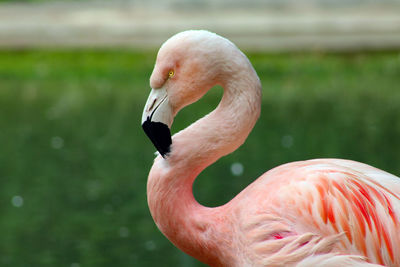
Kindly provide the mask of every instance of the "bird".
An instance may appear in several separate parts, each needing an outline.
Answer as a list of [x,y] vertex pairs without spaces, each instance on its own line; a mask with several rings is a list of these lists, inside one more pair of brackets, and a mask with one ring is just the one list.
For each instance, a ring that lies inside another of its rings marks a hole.
[[[262,86],[256,71],[244,53],[228,39],[206,30],[187,30],[174,35],[162,44],[159,50],[150,80],[151,91],[144,108],[142,119],[143,129],[158,151],[147,180],[147,201],[152,218],[159,229],[176,247],[209,266],[325,266],[400,266],[400,180],[396,176],[363,163],[350,160],[329,158],[307,160],[287,163],[267,171],[227,203],[217,207],[206,207],[197,202],[193,195],[193,182],[202,171],[220,158],[234,151],[243,144],[259,117],[261,109]],[[171,128],[174,118],[181,109],[198,100],[214,85],[221,85],[224,93],[218,105],[214,110],[171,137]]]

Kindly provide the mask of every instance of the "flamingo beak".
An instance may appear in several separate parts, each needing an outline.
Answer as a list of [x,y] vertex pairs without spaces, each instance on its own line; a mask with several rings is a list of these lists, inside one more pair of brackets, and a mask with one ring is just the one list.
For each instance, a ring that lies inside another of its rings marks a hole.
[[170,130],[173,120],[173,115],[167,92],[163,87],[159,89],[152,89],[152,90],[145,105],[142,117],[142,125],[143,129],[156,148],[159,153],[165,158],[170,151],[170,147],[172,143]]

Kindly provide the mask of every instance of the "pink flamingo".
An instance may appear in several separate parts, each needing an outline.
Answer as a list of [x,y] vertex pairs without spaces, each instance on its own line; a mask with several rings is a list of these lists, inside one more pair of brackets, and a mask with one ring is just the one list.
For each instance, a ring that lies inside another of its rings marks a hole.
[[[163,44],[158,53],[156,63],[150,79],[152,90],[144,109],[142,120],[143,128],[161,155],[156,157],[148,178],[147,191],[149,208],[156,225],[169,240],[186,253],[211,266],[371,266],[377,265],[400,266],[400,181],[398,177],[362,163],[338,159],[319,159],[290,163],[274,168],[261,176],[225,205],[213,208],[205,207],[196,202],[192,192],[193,182],[200,172],[219,158],[234,151],[244,142],[260,114],[261,86],[258,76],[246,56],[229,40],[207,31],[185,31],[172,37]],[[224,92],[221,102],[215,110],[170,138],[170,129],[173,119],[180,109],[202,97],[216,83],[224,87]]]

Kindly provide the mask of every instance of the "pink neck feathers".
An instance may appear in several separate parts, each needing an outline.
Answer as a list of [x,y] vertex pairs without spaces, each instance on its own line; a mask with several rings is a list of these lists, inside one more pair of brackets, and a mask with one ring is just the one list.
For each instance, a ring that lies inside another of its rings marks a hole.
[[165,161],[160,155],[155,160],[149,176],[147,190],[149,207],[154,220],[159,228],[170,241],[187,253],[207,263],[218,265],[220,256],[216,239],[227,223],[223,218],[225,213],[229,212],[229,203],[223,206],[215,208],[208,208],[201,205],[195,200],[192,190],[193,182],[200,172],[219,158],[234,151],[244,142],[259,116],[261,96],[261,86],[258,78],[250,63],[239,67],[240,76],[232,77],[228,80],[220,82],[224,88],[224,95],[218,107],[212,112],[173,136],[171,152]]

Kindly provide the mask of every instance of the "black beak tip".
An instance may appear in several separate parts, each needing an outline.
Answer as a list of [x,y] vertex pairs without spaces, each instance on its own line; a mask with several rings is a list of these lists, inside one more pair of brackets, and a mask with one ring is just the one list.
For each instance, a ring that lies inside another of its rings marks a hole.
[[170,130],[166,124],[159,122],[152,122],[148,117],[147,119],[142,125],[143,130],[152,142],[160,154],[165,158],[168,153],[170,152],[170,148],[172,143]]

